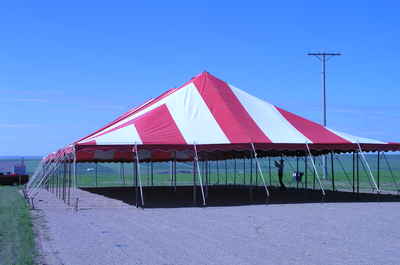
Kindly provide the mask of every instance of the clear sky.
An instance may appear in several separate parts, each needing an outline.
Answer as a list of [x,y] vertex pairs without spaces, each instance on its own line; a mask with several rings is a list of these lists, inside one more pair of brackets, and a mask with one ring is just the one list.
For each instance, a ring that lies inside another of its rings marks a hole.
[[0,155],[44,155],[90,133],[129,109],[170,88],[178,86],[204,70],[260,98],[315,121],[321,122],[320,62],[316,59],[305,55],[311,51],[342,51],[343,56],[330,59],[328,66],[328,127],[361,136],[388,141],[400,141],[400,122],[399,62],[400,32],[399,3],[395,1],[100,1],[44,1],[8,1],[0,5]]

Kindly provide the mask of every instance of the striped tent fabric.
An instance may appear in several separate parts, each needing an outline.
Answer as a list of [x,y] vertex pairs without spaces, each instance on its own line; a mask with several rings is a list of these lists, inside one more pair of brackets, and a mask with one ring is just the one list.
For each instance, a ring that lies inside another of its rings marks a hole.
[[163,94],[124,114],[102,128],[74,143],[65,150],[75,150],[79,161],[91,161],[98,160],[115,161],[132,160],[132,153],[138,148],[143,151],[143,157],[159,160],[167,160],[171,158],[171,151],[175,151],[174,156],[181,156],[185,160],[185,151],[193,151],[194,145],[201,151],[230,151],[251,150],[253,145],[258,150],[271,151],[296,150],[303,151],[309,148],[313,151],[329,150],[339,152],[348,152],[361,148],[365,151],[393,151],[400,150],[400,143],[388,143],[371,139],[354,136],[327,128],[260,99],[219,79],[207,72],[203,72],[180,87],[169,90]]

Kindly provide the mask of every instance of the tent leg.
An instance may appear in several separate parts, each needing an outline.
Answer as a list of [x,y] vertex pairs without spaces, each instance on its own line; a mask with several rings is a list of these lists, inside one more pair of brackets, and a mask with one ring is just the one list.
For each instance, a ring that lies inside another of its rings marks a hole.
[[377,159],[377,182],[378,188],[380,191],[380,153],[378,150]]
[[140,165],[139,154],[138,149],[136,143],[135,145],[136,161],[137,181],[139,185],[139,188],[141,200],[141,204],[142,208],[143,208],[145,204],[144,201],[143,190],[141,178],[140,171]]
[[250,178],[249,183],[250,181],[249,191],[249,195],[250,201],[253,201],[253,160],[251,156],[250,161]]
[[358,146],[360,151],[361,156],[363,159],[368,170],[369,176],[376,189],[377,193],[380,193],[380,191],[377,185],[374,177],[372,173],[372,171],[366,158],[361,148],[361,146],[358,142]]
[[261,177],[263,182],[267,197],[266,198],[266,202],[270,201],[269,200],[270,194],[262,172],[257,156],[256,150],[254,145],[255,144],[251,143],[251,146],[253,150],[254,157],[256,162],[256,166]]
[[305,166],[304,164],[305,168],[305,174],[304,172],[305,178],[305,190],[307,190],[308,186],[308,165],[306,155],[304,158]]
[[272,177],[271,162],[271,157],[268,157],[268,163],[269,177],[269,185],[272,186]]
[[246,185],[246,161],[244,157],[243,160],[243,184]]
[[334,163],[333,152],[331,152],[331,176],[332,186],[332,190],[335,191],[335,182],[334,167]]
[[[299,170],[299,157],[300,156],[296,155],[296,174],[298,174]],[[296,187],[298,190],[299,186],[298,184],[300,183],[298,182],[296,178]]]
[[312,163],[314,169],[315,175],[316,176],[320,186],[322,193],[323,196],[325,196],[325,191],[324,189],[318,173],[314,162],[312,154],[307,143],[306,142],[306,146],[309,154],[309,157]]
[[194,145],[195,157],[195,161],[196,163],[198,176],[201,189],[202,196],[203,202],[204,207],[206,205],[206,201],[205,197],[204,192],[202,181],[202,177],[201,175],[198,157],[197,149],[195,143]]
[[357,182],[357,194],[359,194],[359,182],[360,184],[359,179],[359,154],[357,151],[356,156],[356,166]]
[[236,163],[236,159],[234,159],[234,185],[236,185],[237,171]]
[[197,190],[196,183],[196,164],[194,158],[193,160],[193,204],[196,204],[197,203],[197,199],[196,188]]
[[153,161],[150,162],[151,172],[151,185],[154,186],[154,174]]
[[227,188],[228,184],[228,173],[227,164],[227,160],[225,160],[225,185]]
[[355,152],[353,152],[352,157],[352,192],[355,193]]
[[97,188],[98,186],[98,162],[95,162],[95,182]]

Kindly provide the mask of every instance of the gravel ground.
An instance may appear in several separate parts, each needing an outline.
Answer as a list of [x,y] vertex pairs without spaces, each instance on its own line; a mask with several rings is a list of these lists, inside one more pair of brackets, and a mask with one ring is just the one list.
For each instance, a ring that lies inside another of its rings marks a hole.
[[170,265],[209,264],[228,265],[245,264],[303,264],[307,265],[320,264],[400,264],[400,233],[399,229],[400,211],[400,203],[323,203],[197,208],[137,209],[119,201],[83,191],[79,191],[81,209],[77,213],[56,199],[53,194],[43,191],[38,197],[34,214],[38,216],[36,226],[39,231],[38,239],[42,254],[42,263],[54,265],[63,264],[68,265],[157,264]]

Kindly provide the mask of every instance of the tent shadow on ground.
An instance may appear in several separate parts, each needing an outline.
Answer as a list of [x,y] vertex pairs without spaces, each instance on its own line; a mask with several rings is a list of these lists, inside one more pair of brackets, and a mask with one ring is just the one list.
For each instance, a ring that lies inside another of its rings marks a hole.
[[[256,205],[259,204],[285,204],[308,203],[328,203],[339,202],[343,203],[350,202],[400,202],[400,196],[391,194],[361,193],[355,193],[344,191],[326,191],[326,195],[322,196],[321,190],[289,188],[283,191],[275,187],[269,187],[270,195],[267,201],[264,187],[240,186],[220,186],[209,186],[208,191],[207,207],[224,206]],[[143,187],[145,208],[172,208],[202,206],[202,197],[200,188],[198,186],[196,191],[197,203],[193,203],[193,186],[168,187]],[[90,188],[80,188],[83,190],[110,198],[120,200],[131,205],[136,205],[136,196],[134,187],[92,187]]]

